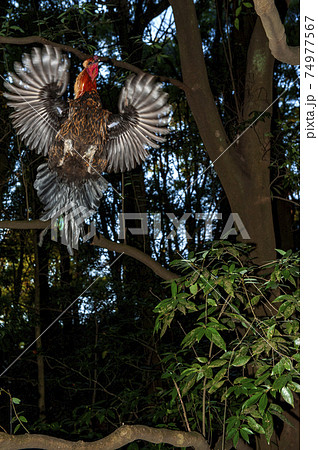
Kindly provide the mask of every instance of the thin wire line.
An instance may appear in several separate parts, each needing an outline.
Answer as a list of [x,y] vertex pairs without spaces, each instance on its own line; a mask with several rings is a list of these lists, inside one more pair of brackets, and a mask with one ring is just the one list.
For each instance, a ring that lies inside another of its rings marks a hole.
[[[45,121],[50,128],[57,134],[60,132],[55,129],[55,128],[48,120],[48,119],[39,113],[33,106],[33,105],[28,102],[23,95],[20,94],[14,84],[10,83],[9,82],[10,85],[15,91],[23,100],[26,103],[30,106],[41,119]],[[80,158],[82,158],[84,162],[88,164],[91,169],[97,173],[99,177],[101,177],[104,181],[104,177],[91,165],[89,161],[88,161],[77,151],[75,147],[71,150],[74,150]],[[107,182],[117,194],[121,197],[121,195],[113,186],[110,182]],[[0,74],[1,79],[6,82],[8,83],[8,81]],[[62,138],[63,142],[66,142],[65,141],[64,137],[60,134],[61,139]]]
[[232,145],[238,141],[265,113],[272,105],[278,101],[280,97],[286,93],[291,87],[300,77],[297,77],[296,79],[292,81],[290,86],[287,88],[280,94],[278,96],[257,118],[237,137],[236,138],[216,159],[210,163],[210,164],[195,180],[186,188],[184,192],[191,188],[192,185],[203,176],[205,172],[211,168],[220,157],[232,147]]
[[[43,336],[64,314],[68,311],[85,292],[99,279],[100,279],[102,275],[99,275],[79,296],[62,311],[44,331],[42,331],[40,335],[33,341],[28,346],[12,363],[10,363],[8,367],[0,374],[0,378],[22,357],[34,344],[37,340]],[[109,269],[124,253],[123,251],[109,266]]]
[[[277,350],[267,341],[265,337],[260,334],[257,329],[254,328],[252,323],[251,323],[234,308],[229,301],[227,302],[224,298],[209,282],[197,269],[193,267],[189,261],[184,259],[178,251],[177,252],[182,259],[183,260],[187,262],[189,266],[194,272],[198,273],[211,288],[221,297],[224,302],[224,305],[228,304],[232,310],[246,322],[250,328],[258,334],[272,349],[275,352],[280,356],[283,357],[287,357],[283,354]],[[301,374],[295,369],[294,369],[299,376]],[[215,279],[217,278],[211,273],[211,276]],[[288,355],[287,358],[291,359]]]

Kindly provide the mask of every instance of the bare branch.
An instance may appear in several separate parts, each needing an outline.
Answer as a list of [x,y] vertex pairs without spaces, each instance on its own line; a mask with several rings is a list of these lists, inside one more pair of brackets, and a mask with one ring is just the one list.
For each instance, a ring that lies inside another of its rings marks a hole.
[[0,433],[0,447],[9,450],[18,450],[21,448],[45,448],[46,450],[67,449],[92,449],[96,450],[103,449],[114,450],[122,447],[138,439],[157,444],[162,443],[166,443],[176,447],[192,447],[196,450],[210,450],[210,447],[202,435],[196,432],[187,432],[164,429],[158,429],[140,425],[123,425],[106,437],[98,441],[92,442],[86,442],[80,441],[76,442],[72,442],[57,438],[43,435],[36,435],[28,434],[15,436],[4,433]]
[[[75,55],[81,60],[85,60],[91,56],[90,54],[84,53],[77,49],[71,46],[54,42],[40,36],[29,36],[20,38],[12,37],[6,37],[0,36],[0,44],[6,44],[21,45],[34,44],[36,43],[44,45],[49,45],[60,49],[66,52],[71,53]],[[142,69],[127,62],[119,60],[109,58],[100,56],[100,60],[108,64],[110,64],[125,70],[128,70],[135,73],[143,73]],[[163,82],[167,82],[174,85],[180,89],[186,90],[185,84],[181,81],[171,78],[163,76],[158,76],[158,79]]]
[[285,29],[280,19],[279,14],[275,5],[274,0],[254,0],[255,10],[262,22],[264,29],[269,41],[269,47],[273,56],[281,62],[293,65],[300,65],[300,47],[292,47],[287,45],[286,38]]
[[289,199],[278,196],[274,196],[271,198],[275,198],[280,200],[283,201],[291,203],[299,207],[300,205],[300,203]]
[[50,227],[50,221],[44,221],[38,220],[26,221],[28,220],[22,221],[14,221],[6,220],[4,221],[0,221],[0,229],[10,229],[27,230],[44,229],[48,227]]
[[[101,235],[97,236],[94,236],[92,244],[118,253],[123,253],[143,263],[162,279],[167,281],[179,278],[179,275],[166,269],[151,257],[140,250],[128,245],[114,242],[107,239]],[[50,221],[33,220],[31,221],[0,221],[0,229],[14,229],[25,230],[50,228]]]
[[156,261],[146,254],[140,250],[126,244],[122,244],[111,241],[100,235],[101,236],[94,236],[92,244],[109,250],[128,255],[141,262],[147,266],[156,274],[163,279],[167,281],[179,278],[180,276],[168,270],[163,267]]

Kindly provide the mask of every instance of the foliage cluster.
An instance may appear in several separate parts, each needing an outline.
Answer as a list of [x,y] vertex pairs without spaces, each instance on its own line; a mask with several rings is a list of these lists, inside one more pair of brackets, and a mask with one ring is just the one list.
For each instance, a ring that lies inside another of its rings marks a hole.
[[[171,297],[161,301],[155,309],[157,313],[156,328],[163,336],[170,327],[181,327],[185,334],[180,344],[180,350],[166,353],[162,361],[165,367],[163,378],[170,382],[170,392],[162,392],[163,398],[171,397],[171,415],[181,413],[177,405],[181,401],[183,421],[192,429],[206,431],[212,440],[216,429],[221,428],[227,439],[232,439],[235,447],[240,437],[249,443],[251,434],[263,433],[269,443],[274,430],[274,417],[288,422],[283,413],[289,405],[294,406],[294,395],[299,392],[299,256],[290,252],[279,251],[280,259],[262,268],[270,273],[266,275],[252,264],[248,257],[248,247],[242,244],[231,245],[225,241],[213,243],[211,249],[195,255],[189,255],[188,259],[174,261],[173,265],[187,274],[171,284]],[[192,317],[183,328],[180,321],[182,315]]]

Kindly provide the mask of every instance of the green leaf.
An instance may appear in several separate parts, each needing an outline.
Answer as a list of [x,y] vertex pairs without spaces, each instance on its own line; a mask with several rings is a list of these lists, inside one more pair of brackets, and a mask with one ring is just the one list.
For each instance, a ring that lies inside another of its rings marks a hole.
[[23,34],[24,32],[24,30],[20,27],[15,25],[11,25],[13,26],[10,26],[10,29],[22,32]]
[[249,384],[252,384],[253,387],[253,379],[242,376],[241,377],[237,377],[234,381],[233,383],[234,385],[237,384],[241,384],[245,386]]
[[284,358],[281,358],[279,362],[274,366],[272,370],[271,375],[277,375],[275,374],[281,375],[285,369]]
[[234,21],[234,25],[237,30],[239,30],[239,20],[237,17]]
[[198,284],[197,283],[190,286],[190,290],[191,294],[196,295],[198,290]]
[[276,416],[286,423],[293,427],[292,423],[283,415],[283,410],[279,405],[272,403],[269,405],[268,412]]
[[283,294],[285,295],[280,295],[270,302],[273,303],[282,302],[284,300],[288,300],[295,301],[295,297],[293,295],[287,294]]
[[177,284],[174,280],[171,284],[171,291],[172,297],[175,297],[177,293],[178,287],[177,288]]
[[259,301],[261,297],[261,295],[258,295],[254,296],[251,300],[252,307],[253,306],[255,306]]
[[262,415],[258,410],[257,408],[256,410],[256,405],[253,405],[248,408],[246,408],[244,412],[246,414],[244,415],[249,415],[256,419],[262,419],[263,416]]
[[224,384],[226,380],[222,380],[220,381],[215,383],[214,381],[213,384],[209,389],[208,391],[210,394],[216,391]]
[[233,362],[232,363],[233,366],[238,367],[243,366],[249,361],[251,357],[249,356],[236,356]]
[[264,416],[263,420],[262,421],[263,428],[265,432],[265,437],[268,444],[268,445],[270,444],[270,440],[274,430],[273,423],[273,419],[271,414],[267,411]]
[[232,416],[226,420],[227,424],[226,432],[227,436],[229,433],[233,428],[236,429],[239,427],[240,421],[236,416]]
[[225,342],[218,331],[214,328],[210,327],[207,327],[205,335],[206,333],[207,338],[211,340],[214,344],[223,350],[226,351],[226,346]]
[[14,434],[18,431],[21,426],[20,424],[17,424],[14,429],[13,434]]
[[232,353],[232,351],[229,351],[225,352],[222,356],[221,354],[220,359],[230,360],[232,356],[233,351]]
[[290,302],[291,301],[285,301],[279,308],[278,313],[282,315],[286,319],[290,317],[294,312],[295,310],[295,304]]
[[235,386],[234,388],[233,386],[228,389],[226,389],[223,393],[221,398],[221,402],[224,402],[226,398],[228,398],[235,389]]
[[252,8],[253,6],[251,3],[247,2],[243,2],[243,5],[247,8]]
[[241,430],[244,430],[247,434],[252,435],[254,434],[252,430],[251,430],[245,426],[241,428],[243,429]]
[[249,432],[248,434],[247,430],[250,431],[248,428],[241,428],[240,431],[240,433],[243,439],[248,443],[249,443]]
[[274,411],[279,413],[282,414],[283,412],[283,410],[281,406],[277,404],[273,403],[272,402],[269,406],[269,411],[273,413]]
[[235,15],[236,13],[236,17],[238,17],[241,12],[242,9],[240,5],[236,10]]
[[204,364],[208,362],[208,358],[204,357],[198,357],[196,358],[199,362]]
[[179,303],[177,306],[177,311],[178,309],[181,313],[186,314],[186,311],[185,306]]
[[272,327],[271,325],[267,331],[267,338],[270,339],[273,337],[276,325],[277,324],[273,324]]
[[258,377],[270,367],[268,364],[263,364],[265,365],[260,366],[257,370],[255,374],[256,377]]
[[233,439],[233,446],[236,448],[237,445],[239,440],[239,431],[237,431],[234,436]]
[[285,357],[283,363],[286,370],[290,371],[294,368],[293,367],[291,360],[289,358]]
[[224,369],[220,369],[215,376],[214,379],[215,382],[221,380],[223,378],[227,371],[227,368],[222,368]]
[[192,302],[188,300],[186,304],[185,303],[186,308],[192,311],[197,311],[197,309],[196,305]]
[[213,361],[209,364],[209,367],[220,367],[227,363],[227,361],[225,360],[218,359]]
[[182,395],[184,395],[192,388],[196,381],[196,374],[192,374],[186,378],[186,381],[182,388]]
[[249,406],[250,406],[256,403],[259,399],[263,393],[264,392],[259,392],[253,395],[243,403],[242,407],[242,411]]
[[276,390],[280,390],[279,391],[286,385],[289,380],[290,376],[285,374],[281,376],[275,380],[272,386],[272,389]]
[[233,438],[233,437],[238,431],[237,429],[239,425],[237,425],[234,427],[227,433],[226,440],[228,440],[232,438]]
[[21,400],[19,398],[13,397],[12,400],[13,403],[16,404],[20,404],[21,402]]
[[297,382],[291,381],[287,383],[287,385],[292,391],[296,392],[300,392],[300,386]]
[[260,385],[268,378],[270,374],[268,370],[267,372],[266,372],[261,376],[257,378],[255,382],[255,386],[259,386]]
[[294,407],[294,400],[293,395],[291,391],[288,387],[287,388],[286,386],[281,389],[281,394],[285,401],[290,404],[290,405]]
[[264,414],[266,407],[268,403],[268,398],[266,393],[264,393],[261,397],[259,401],[259,410],[262,415]]
[[181,344],[182,344],[183,347],[193,345],[195,341],[200,342],[200,341],[204,335],[206,330],[202,327],[199,327],[192,330],[186,335]]
[[252,345],[252,349],[253,355],[256,355],[261,353],[267,348],[268,344],[263,339],[259,339]]
[[22,422],[27,423],[27,419],[23,416],[19,416],[19,420]]
[[248,424],[252,430],[256,432],[261,434],[265,434],[265,431],[263,427],[255,421],[255,419],[249,416],[247,419]]
[[234,296],[234,288],[232,283],[229,279],[225,278],[223,280],[223,287],[227,294],[231,296]]

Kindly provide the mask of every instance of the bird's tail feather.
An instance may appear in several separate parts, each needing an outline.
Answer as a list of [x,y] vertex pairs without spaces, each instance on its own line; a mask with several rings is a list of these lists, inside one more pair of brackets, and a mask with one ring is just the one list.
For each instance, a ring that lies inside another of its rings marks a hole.
[[[70,254],[73,254],[73,248],[77,249],[80,233],[84,234],[84,221],[94,214],[98,209],[100,200],[108,184],[105,179],[101,176],[95,179],[87,179],[79,184],[71,183],[67,183],[60,178],[56,172],[50,170],[47,163],[44,163],[39,166],[36,180],[34,186],[42,203],[45,205],[43,214],[41,218],[42,221],[51,220],[51,235],[53,240],[57,240],[58,231],[61,236],[61,242],[66,245]],[[40,246],[47,230],[41,233],[40,240]],[[84,241],[92,236],[92,229],[89,235],[83,236]]]

